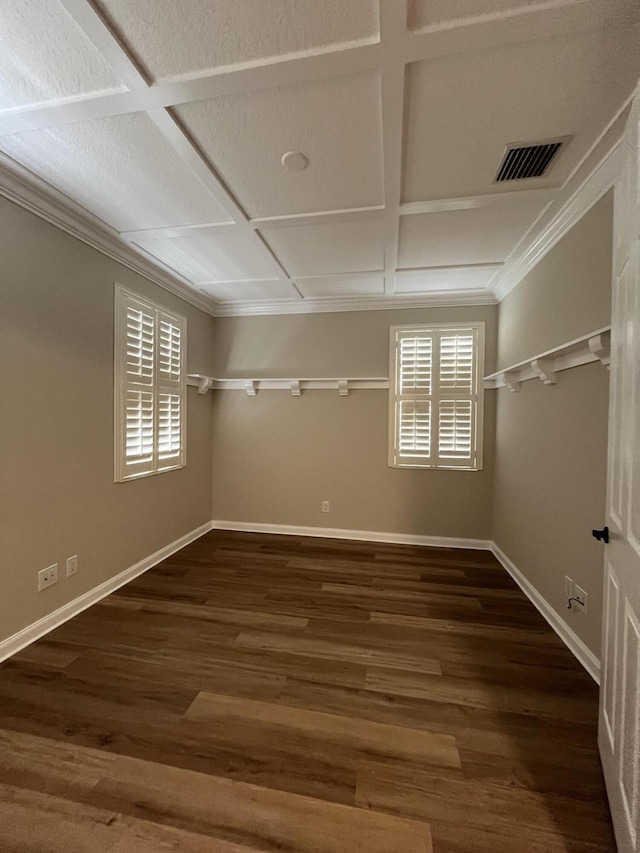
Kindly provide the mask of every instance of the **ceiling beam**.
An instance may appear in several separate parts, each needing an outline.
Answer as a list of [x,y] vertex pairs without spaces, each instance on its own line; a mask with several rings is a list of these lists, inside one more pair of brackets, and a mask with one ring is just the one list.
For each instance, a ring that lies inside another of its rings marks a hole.
[[395,276],[398,259],[399,218],[402,178],[404,103],[405,66],[398,49],[405,37],[407,20],[407,0],[380,0],[380,35],[383,54],[381,85],[385,220],[384,248],[385,276],[385,294],[393,294],[395,285]]
[[[181,160],[207,189],[228,215],[238,230],[246,231],[248,237],[254,244],[253,248],[261,258],[267,272],[280,281],[291,284],[293,293],[299,297],[299,292],[291,280],[285,268],[260,233],[249,225],[248,216],[217,174],[214,168],[169,109],[157,108],[146,111],[149,117]],[[89,0],[63,0],[66,9],[97,48],[104,51],[116,74],[130,86],[146,93],[151,91],[148,81],[136,65],[125,47],[112,29]],[[137,247],[148,254],[148,249]]]
[[[384,46],[371,38],[285,56],[220,68],[197,76],[147,85],[147,80],[109,26],[88,0],[61,0],[64,6],[118,74],[130,91],[93,93],[36,106],[0,111],[0,136],[179,105],[185,103],[336,76],[372,72],[379,69]],[[397,33],[396,47],[405,64],[460,53],[476,52],[515,43],[619,24],[633,20],[633,9],[611,8],[611,0],[559,0],[553,2],[452,22],[418,31]],[[395,0],[381,0],[381,29],[394,17]]]
[[[305,54],[292,54],[284,58],[223,68],[186,79],[156,83],[151,86],[141,86],[139,78],[118,61],[118,51],[99,27],[107,27],[86,0],[64,0],[72,8],[76,8],[84,25],[84,30],[98,48],[104,44],[106,57],[132,91],[124,92],[104,92],[33,107],[11,109],[0,113],[0,136],[36,129],[41,129],[82,121],[87,121],[222,97],[241,93],[322,79],[377,71],[380,63],[380,47],[379,43],[359,42],[336,46]],[[99,23],[89,26],[90,14],[78,10],[88,6]]]

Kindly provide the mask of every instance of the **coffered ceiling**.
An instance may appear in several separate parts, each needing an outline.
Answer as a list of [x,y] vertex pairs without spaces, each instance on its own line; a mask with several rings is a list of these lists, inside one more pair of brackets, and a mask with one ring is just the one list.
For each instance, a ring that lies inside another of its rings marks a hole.
[[[354,309],[441,302],[493,302],[519,259],[611,145],[640,72],[640,5],[634,0],[343,0],[0,0],[0,191],[16,199],[16,174],[43,198],[84,218],[120,246],[124,257],[137,257],[149,276],[172,285],[214,314]],[[569,138],[543,177],[500,183],[493,182],[507,145]],[[287,168],[281,161],[286,152],[301,152],[302,171]]]

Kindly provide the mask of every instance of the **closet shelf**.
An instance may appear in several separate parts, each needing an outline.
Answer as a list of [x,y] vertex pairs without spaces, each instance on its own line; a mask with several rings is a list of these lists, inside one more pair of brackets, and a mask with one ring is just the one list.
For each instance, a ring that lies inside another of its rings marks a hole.
[[197,386],[199,394],[204,394],[209,390],[244,390],[248,396],[255,396],[258,391],[267,390],[289,390],[293,396],[300,396],[302,392],[307,390],[332,389],[337,390],[340,396],[347,396],[350,390],[359,389],[387,389],[390,381],[386,378],[298,378],[220,379],[199,374],[188,374],[187,385]]
[[484,377],[484,389],[507,387],[512,391],[518,391],[521,383],[530,379],[538,378],[546,385],[556,384],[556,374],[561,371],[592,362],[599,361],[609,369],[610,363],[610,347],[611,325],[598,330],[511,366],[505,369]]

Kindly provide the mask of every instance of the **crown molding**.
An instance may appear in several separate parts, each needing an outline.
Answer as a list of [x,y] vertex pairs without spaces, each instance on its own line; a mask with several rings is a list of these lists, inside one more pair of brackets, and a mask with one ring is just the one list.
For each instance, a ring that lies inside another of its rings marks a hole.
[[559,192],[555,201],[548,206],[536,224],[540,227],[531,241],[527,245],[521,240],[490,284],[499,302],[505,298],[588,211],[614,184],[619,174],[621,166],[620,142],[628,107],[634,96],[633,92],[625,101]]
[[620,142],[619,140],[589,176],[588,176],[537,237],[511,266],[504,276],[494,287],[494,292],[499,301],[505,298],[588,211],[614,184],[620,168]]
[[122,239],[114,229],[6,155],[0,154],[0,195],[15,203],[131,270],[210,315],[217,317],[233,316],[344,312],[353,311],[496,304],[497,300],[491,292],[462,291],[405,296],[360,297],[336,299],[304,299],[288,302],[283,301],[220,303],[193,288],[187,281],[157,261],[152,261],[143,255],[144,249]]
[[431,308],[476,305],[495,305],[498,301],[492,292],[484,291],[458,291],[449,293],[444,292],[411,296],[396,296],[392,295],[363,298],[359,297],[344,299],[306,299],[295,302],[284,302],[280,301],[264,302],[220,303],[213,314],[217,317],[312,313],[327,313],[378,310],[388,310],[408,308]]
[[101,220],[6,155],[0,153],[0,195],[15,203],[108,257],[208,314],[214,316],[217,303],[214,299],[196,291],[190,284],[168,268],[162,268],[160,262],[152,262],[139,253],[132,244],[123,242],[116,231]]

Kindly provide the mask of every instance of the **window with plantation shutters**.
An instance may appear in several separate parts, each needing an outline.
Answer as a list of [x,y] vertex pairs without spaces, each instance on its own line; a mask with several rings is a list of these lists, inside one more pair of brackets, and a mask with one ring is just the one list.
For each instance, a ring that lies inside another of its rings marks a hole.
[[185,372],[186,320],[116,284],[115,297],[115,480],[119,482],[182,467],[185,463],[185,433],[186,379]]
[[391,327],[390,438],[390,465],[397,467],[458,468],[478,471],[482,466],[482,410],[483,396],[481,386],[483,371],[484,323],[462,325],[441,325],[425,327]]

